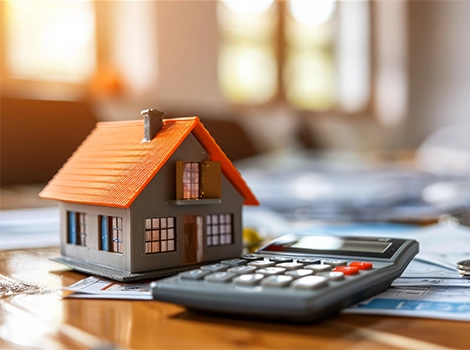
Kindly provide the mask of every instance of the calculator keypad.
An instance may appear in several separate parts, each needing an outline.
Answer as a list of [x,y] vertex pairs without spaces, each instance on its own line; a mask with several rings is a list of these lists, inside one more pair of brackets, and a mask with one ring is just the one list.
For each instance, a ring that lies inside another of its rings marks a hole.
[[373,263],[364,261],[350,261],[339,259],[319,259],[301,258],[297,259],[283,256],[274,256],[266,257],[249,254],[236,259],[223,260],[219,263],[202,266],[198,269],[184,272],[179,275],[181,280],[194,281],[205,281],[209,283],[226,284],[232,284],[236,286],[250,287],[259,286],[269,288],[284,288],[288,287],[294,290],[316,290],[333,283],[338,282],[367,271],[373,269]]

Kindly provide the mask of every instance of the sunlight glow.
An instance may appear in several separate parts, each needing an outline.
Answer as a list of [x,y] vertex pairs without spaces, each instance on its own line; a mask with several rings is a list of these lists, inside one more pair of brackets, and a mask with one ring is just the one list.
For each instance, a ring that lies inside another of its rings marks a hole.
[[288,7],[289,11],[294,19],[299,22],[303,24],[310,25],[314,25],[326,22],[333,16],[335,10],[336,4],[335,0],[290,0],[288,3]]
[[93,73],[95,66],[95,38],[94,9],[92,1],[88,0],[72,1],[27,1],[11,0],[6,2],[7,6],[7,64],[12,77],[21,79],[51,81],[76,82],[83,82]]
[[332,107],[336,101],[335,90],[335,71],[334,62],[328,54],[320,50],[311,52],[294,52],[287,60],[287,65],[284,74],[286,89],[286,94],[289,101],[293,106],[303,109],[314,110],[326,110]]
[[260,14],[267,10],[271,7],[275,0],[223,0],[223,3],[228,9],[237,14],[244,15],[255,15]]
[[243,46],[241,47],[227,47],[223,48],[219,57],[219,77],[221,77],[221,82],[222,88],[227,96],[235,102],[244,103],[262,103],[268,101],[275,93],[277,89],[276,74],[276,60],[273,52],[267,49]]

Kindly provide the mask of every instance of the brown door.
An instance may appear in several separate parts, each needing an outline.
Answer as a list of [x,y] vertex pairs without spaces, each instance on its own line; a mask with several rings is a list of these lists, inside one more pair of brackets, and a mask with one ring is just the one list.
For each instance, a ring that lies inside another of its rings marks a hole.
[[202,242],[202,237],[203,229],[202,225],[203,221],[201,216],[195,216],[192,215],[184,217],[184,231],[185,253],[185,263],[194,263],[201,262],[203,257],[202,250],[203,245]]

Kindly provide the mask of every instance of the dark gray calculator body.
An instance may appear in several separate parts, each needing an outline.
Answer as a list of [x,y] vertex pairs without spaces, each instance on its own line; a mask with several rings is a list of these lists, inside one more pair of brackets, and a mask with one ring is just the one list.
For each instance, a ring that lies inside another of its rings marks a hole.
[[411,240],[390,238],[287,234],[274,240],[253,253],[207,265],[150,283],[154,300],[176,303],[192,309],[252,316],[283,318],[302,321],[319,319],[374,295],[387,289],[395,278],[399,277],[409,263],[418,251],[418,242]]

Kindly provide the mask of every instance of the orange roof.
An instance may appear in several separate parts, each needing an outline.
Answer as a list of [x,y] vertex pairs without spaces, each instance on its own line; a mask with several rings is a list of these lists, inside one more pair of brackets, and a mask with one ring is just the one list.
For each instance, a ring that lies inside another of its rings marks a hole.
[[142,142],[144,126],[144,121],[106,122],[98,123],[96,127],[74,153],[44,189],[40,193],[41,198],[86,204],[121,207],[128,208],[191,132],[207,151],[212,161],[219,161],[224,174],[245,199],[244,204],[253,205],[259,204],[238,171],[205,128],[197,116],[187,118],[164,119],[162,128],[150,142]]

